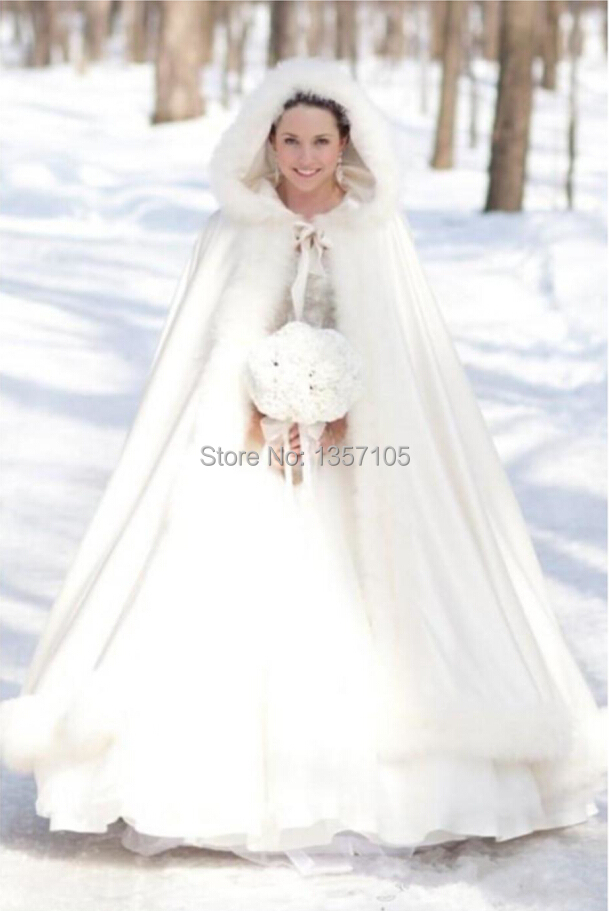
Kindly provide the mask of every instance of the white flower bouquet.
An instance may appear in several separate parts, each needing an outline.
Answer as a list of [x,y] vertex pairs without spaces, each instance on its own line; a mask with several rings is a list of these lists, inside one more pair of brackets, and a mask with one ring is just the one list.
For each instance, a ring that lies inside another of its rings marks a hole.
[[264,414],[261,424],[267,443],[283,438],[287,452],[289,428],[294,423],[298,423],[301,442],[306,454],[311,444],[317,444],[327,422],[342,417],[363,392],[362,359],[341,332],[330,328],[318,328],[299,320],[292,320],[256,344],[249,353],[246,364],[246,382],[249,393],[258,410]]

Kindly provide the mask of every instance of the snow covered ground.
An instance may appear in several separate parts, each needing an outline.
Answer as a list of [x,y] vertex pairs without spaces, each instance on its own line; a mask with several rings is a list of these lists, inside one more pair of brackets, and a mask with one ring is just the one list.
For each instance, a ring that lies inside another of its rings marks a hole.
[[[64,65],[45,71],[2,70],[0,81],[3,131],[0,222],[3,391],[2,434],[3,496],[2,699],[17,694],[45,617],[116,460],[137,404],[175,282],[199,228],[216,205],[206,183],[206,162],[217,137],[235,112],[219,106],[219,73],[212,67],[204,75],[209,111],[203,119],[175,125],[148,126],[154,75],[148,66],[125,66],[115,57],[79,77]],[[391,71],[369,58],[359,76],[395,126],[407,177],[403,201],[427,272],[521,504],[546,575],[557,616],[600,705],[606,703],[606,489],[606,64],[600,47],[591,42],[580,70],[581,117],[574,212],[567,211],[564,194],[568,69],[561,68],[559,93],[536,90],[525,213],[483,214],[495,71],[483,63],[476,67],[480,93],[478,146],[468,146],[468,91],[464,82],[453,171],[429,171],[435,103],[425,115],[418,111],[418,71],[409,63]],[[303,878],[289,866],[265,869],[228,854],[183,848],[149,859],[130,854],[118,844],[119,823],[103,836],[48,831],[48,821],[34,815],[34,780],[2,771],[0,883],[2,911],[86,911],[103,908],[157,911],[264,909],[432,911],[598,910],[605,907],[606,800],[598,816],[580,826],[522,837],[494,847],[491,839],[474,839],[453,849],[428,848],[407,861],[392,859],[355,873]],[[259,70],[251,69],[246,87],[256,83]],[[432,68],[432,100],[439,74]]]

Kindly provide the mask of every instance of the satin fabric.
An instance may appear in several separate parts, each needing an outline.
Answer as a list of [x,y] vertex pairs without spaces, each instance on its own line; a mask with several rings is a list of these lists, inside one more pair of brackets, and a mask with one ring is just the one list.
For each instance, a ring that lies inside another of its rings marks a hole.
[[[3,759],[37,777],[37,811],[50,819],[50,830],[102,831],[118,817],[144,835],[252,851],[318,851],[343,832],[406,851],[430,841],[481,835],[503,839],[588,819],[604,773],[603,717],[554,615],[524,519],[418,258],[408,220],[396,207],[395,169],[384,124],[358,87],[332,64],[286,61],[250,100],[221,141],[212,161],[212,184],[221,205],[201,231],[177,288],[138,412],[120,459],[50,614],[18,699],[3,703]],[[295,82],[323,93],[328,85],[348,105],[353,127],[343,172],[350,191],[339,206],[310,220],[331,244],[326,249],[339,329],[363,356],[367,394],[349,411],[347,446],[409,447],[411,461],[403,468],[370,458],[358,466],[323,466],[312,498],[298,497],[288,508],[282,478],[262,465],[201,467],[202,444],[243,449],[251,411],[241,377],[249,347],[271,330],[299,267],[293,227],[302,219],[282,204],[268,179],[267,136],[270,119]],[[336,841],[350,853],[353,841]]]

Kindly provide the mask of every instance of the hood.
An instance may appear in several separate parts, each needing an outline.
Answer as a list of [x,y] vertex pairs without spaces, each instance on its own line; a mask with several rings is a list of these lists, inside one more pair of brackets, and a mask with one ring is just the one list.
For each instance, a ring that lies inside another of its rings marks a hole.
[[295,213],[286,207],[277,194],[273,182],[273,166],[268,135],[272,122],[280,115],[285,101],[297,90],[309,90],[326,97],[330,96],[345,107],[351,124],[350,139],[343,153],[343,172],[347,195],[341,204],[323,215],[324,221],[330,215],[345,222],[377,224],[391,217],[397,209],[399,192],[399,171],[393,136],[386,118],[339,62],[317,58],[294,58],[281,61],[245,99],[236,118],[223,134],[212,154],[209,166],[210,185],[221,209],[233,220],[252,224],[273,221],[293,221]]

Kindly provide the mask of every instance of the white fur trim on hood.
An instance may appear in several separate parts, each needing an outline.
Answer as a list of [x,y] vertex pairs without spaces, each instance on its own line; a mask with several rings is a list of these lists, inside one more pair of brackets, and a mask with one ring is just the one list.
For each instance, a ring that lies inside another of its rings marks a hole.
[[[272,178],[273,166],[269,153],[268,136],[272,123],[282,112],[284,102],[298,90],[312,91],[325,97],[329,96],[345,107],[351,124],[350,139],[343,153],[343,170],[346,183],[360,203],[355,222],[360,229],[364,223],[377,224],[393,216],[398,203],[400,174],[393,138],[387,120],[340,63],[329,60],[296,57],[281,61],[246,99],[235,120],[223,134],[211,157],[209,170],[211,187],[223,211],[235,221],[254,223],[291,220],[295,214],[286,208],[276,194],[260,194],[259,190],[263,181]],[[342,209],[340,214],[344,221],[348,220],[349,210]]]

